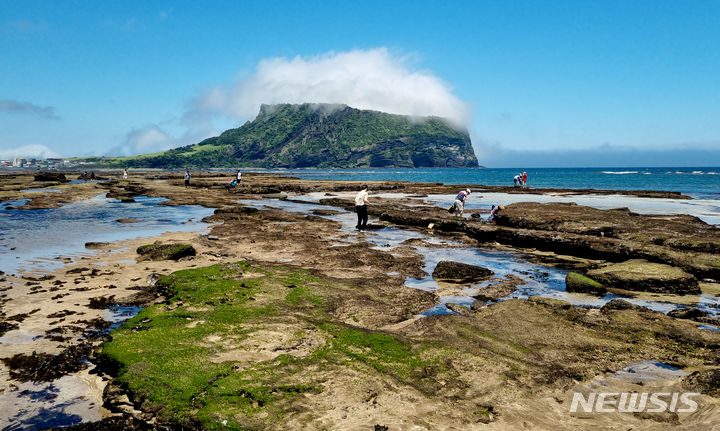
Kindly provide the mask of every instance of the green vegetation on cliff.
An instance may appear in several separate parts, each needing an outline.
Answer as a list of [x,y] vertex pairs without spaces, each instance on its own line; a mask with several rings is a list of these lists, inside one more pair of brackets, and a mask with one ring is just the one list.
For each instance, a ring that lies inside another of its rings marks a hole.
[[159,153],[129,157],[84,159],[85,161],[111,167],[179,168],[246,167],[289,168],[318,167],[322,168],[341,167],[345,168],[366,167],[476,167],[478,163],[467,131],[458,129],[442,118],[435,117],[415,118],[372,111],[356,109],[343,105],[313,104],[263,105],[256,119],[236,129],[227,130],[217,137],[209,138],[195,145],[186,146]]

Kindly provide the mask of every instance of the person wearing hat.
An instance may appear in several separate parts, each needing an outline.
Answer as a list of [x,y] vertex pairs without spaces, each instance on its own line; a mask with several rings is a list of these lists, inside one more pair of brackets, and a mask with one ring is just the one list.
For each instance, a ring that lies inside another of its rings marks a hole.
[[527,173],[524,171],[523,170],[522,177],[522,182],[523,187],[527,187]]
[[454,206],[455,214],[460,215],[458,216],[463,216],[465,202],[468,196],[471,192],[469,188],[459,192],[455,199],[453,206]]

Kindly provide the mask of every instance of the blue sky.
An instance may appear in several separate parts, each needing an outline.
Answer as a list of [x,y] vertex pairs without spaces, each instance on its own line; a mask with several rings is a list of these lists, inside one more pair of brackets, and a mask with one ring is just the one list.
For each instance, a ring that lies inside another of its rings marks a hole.
[[148,152],[192,143],[252,119],[260,102],[342,102],[401,113],[447,115],[468,126],[480,163],[489,167],[562,166],[577,160],[578,166],[683,166],[720,165],[720,7],[720,1],[365,1],[361,2],[321,1],[65,1],[0,0],[0,158],[27,153],[67,156]]

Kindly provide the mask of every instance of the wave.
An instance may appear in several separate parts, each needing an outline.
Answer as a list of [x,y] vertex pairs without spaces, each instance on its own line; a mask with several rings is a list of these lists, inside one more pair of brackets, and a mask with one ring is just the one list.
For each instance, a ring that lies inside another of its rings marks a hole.
[[603,174],[616,174],[620,175],[625,174],[636,174],[639,172],[637,171],[602,171]]

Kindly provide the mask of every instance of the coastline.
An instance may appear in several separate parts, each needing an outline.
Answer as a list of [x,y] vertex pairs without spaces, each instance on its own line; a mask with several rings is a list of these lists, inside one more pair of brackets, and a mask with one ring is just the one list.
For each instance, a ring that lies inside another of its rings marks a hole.
[[[216,223],[209,234],[218,240],[190,233],[162,235],[156,238],[124,241],[103,246],[96,255],[55,271],[53,280],[40,281],[40,286],[60,281],[72,287],[79,276],[65,273],[74,267],[97,265],[111,260],[132,261],[136,258],[135,247],[155,241],[191,243],[199,252],[191,259],[132,264],[120,262],[98,266],[99,274],[78,284],[90,288],[85,292],[63,289],[61,293],[72,293],[61,300],[80,304],[84,319],[96,318],[102,311],[89,311],[82,305],[92,297],[115,295],[117,299],[136,293],[135,287],[143,284],[150,272],[167,274],[180,269],[200,268],[217,263],[249,262],[253,265],[266,265],[308,270],[315,275],[342,287],[343,297],[321,288],[319,294],[340,306],[329,313],[333,321],[354,325],[366,331],[384,331],[408,339],[423,339],[433,333],[450,346],[452,337],[437,334],[441,324],[456,328],[469,323],[484,325],[488,313],[508,325],[508,332],[503,330],[505,338],[518,342],[519,331],[528,331],[526,327],[517,326],[511,314],[522,310],[528,314],[531,303],[543,311],[532,315],[558,324],[565,335],[558,336],[558,342],[572,333],[563,321],[567,309],[558,303],[541,299],[499,302],[472,311],[469,316],[461,314],[429,317],[417,320],[414,315],[438,302],[438,293],[406,288],[404,284],[408,277],[421,277],[423,272],[422,258],[414,248],[404,245],[386,251],[358,242],[358,234],[341,229],[338,222],[324,218],[319,214],[296,214],[282,210],[265,208],[250,210],[248,205],[237,205],[237,199],[275,198],[312,193],[347,194],[357,188],[359,182],[306,181],[262,175],[243,175],[247,181],[237,193],[227,193],[223,187],[225,176],[213,174],[206,177],[199,176],[189,191],[182,189],[180,176],[169,175],[167,179],[140,179],[144,195],[170,197],[166,205],[197,204],[221,209],[208,219]],[[468,237],[462,226],[431,206],[421,206],[416,210],[402,206],[415,199],[421,204],[423,194],[453,194],[457,187],[436,184],[370,183],[372,189],[382,192],[404,193],[401,201],[391,198],[377,198],[376,215],[384,225],[426,232],[430,222],[434,221],[436,234],[475,247],[477,238]],[[582,373],[599,373],[603,366],[615,370],[621,362],[652,352],[667,359],[674,355],[682,355],[674,362],[690,371],[707,369],[702,360],[685,356],[674,350],[644,340],[638,351],[612,358],[603,356],[603,360],[596,364],[582,364]],[[646,316],[643,311],[623,310],[625,316],[635,322],[659,320],[665,328],[657,328],[660,339],[666,331],[681,331],[684,343],[700,343],[703,349],[711,348],[717,336],[710,331],[697,330],[694,324],[655,313]],[[381,373],[355,369],[356,379],[376,379],[375,384],[391,385],[411,405],[410,399],[420,397],[428,411],[407,416],[409,422],[424,423],[423,415],[439,419],[443,401],[424,393],[414,393],[402,384],[394,383]],[[366,406],[350,415],[354,422],[329,412],[318,423],[358,426],[368,421],[399,420],[398,414],[391,411],[399,406],[377,394],[383,407],[380,412],[372,413],[377,407]],[[502,404],[494,397],[487,416],[488,422],[501,421],[492,426],[520,425],[508,417],[512,403],[529,402],[522,393],[514,395],[514,402]],[[335,393],[342,403],[352,406],[359,394],[334,392],[341,379],[315,397],[315,409],[321,413]],[[64,309],[63,303],[56,303],[19,322],[22,328],[49,329],[47,315]],[[47,353],[57,353],[58,346],[46,339],[24,347],[17,346],[11,353],[28,353],[32,350]],[[571,259],[556,255],[543,258],[541,250],[534,254],[546,262],[561,261],[561,265],[582,268],[592,264],[585,256],[571,264]],[[532,387],[548,396],[571,383],[565,376],[552,383],[532,383]],[[125,405],[125,413],[148,421],[155,416],[137,410],[138,402]],[[594,323],[584,330],[592,331],[597,313],[589,309],[571,307],[583,316],[580,320]],[[263,351],[288,345],[273,339],[261,339],[255,347]],[[462,414],[453,414],[448,420],[460,427],[467,419]],[[465,413],[479,407],[470,406],[468,393],[460,397]],[[496,241],[498,232],[510,232],[513,226],[498,228],[485,226],[480,229],[491,229]],[[35,305],[31,301],[17,303],[23,313],[32,311]],[[372,300],[353,286],[363,279],[364,288],[372,292]],[[49,292],[28,296],[48,305]],[[488,387],[468,377],[459,380],[474,387]],[[13,289],[13,295],[4,299],[17,302],[22,291]],[[452,367],[463,376],[468,372],[464,364]],[[534,368],[541,369],[550,363],[538,359]],[[110,183],[108,191],[118,193],[120,185]],[[484,369],[489,379],[497,379],[491,369]],[[273,361],[276,357],[259,357],[257,361]],[[531,414],[539,414],[542,405],[536,405]],[[619,347],[610,342],[607,351],[614,351]],[[711,397],[706,400],[711,405],[717,404],[717,399]],[[603,345],[598,341],[588,341],[599,349]],[[579,360],[576,356],[566,355],[564,360]],[[625,331],[630,330],[618,322],[612,322]],[[515,383],[529,384],[525,379],[518,379]],[[618,338],[622,335],[603,326]],[[128,250],[108,254],[120,247]],[[557,408],[553,408],[552,415],[561,415]],[[115,402],[114,412],[123,411]],[[75,195],[80,200],[85,196],[82,192]],[[563,349],[552,341],[553,349]],[[53,197],[39,204],[48,205]],[[104,287],[111,284],[119,286],[112,289]],[[540,238],[543,234],[536,232],[533,237]],[[529,415],[516,413],[527,420]],[[519,243],[509,243],[514,247],[521,247]],[[487,353],[474,352],[485,358]],[[300,420],[300,414],[289,422]],[[563,367],[568,367],[571,362],[563,362]],[[429,408],[433,403],[438,403],[438,407]],[[23,283],[29,280],[9,280]],[[608,239],[597,238],[604,244]],[[281,332],[293,327],[289,324]],[[558,247],[550,243],[549,249]],[[337,205],[341,202],[324,202]]]

